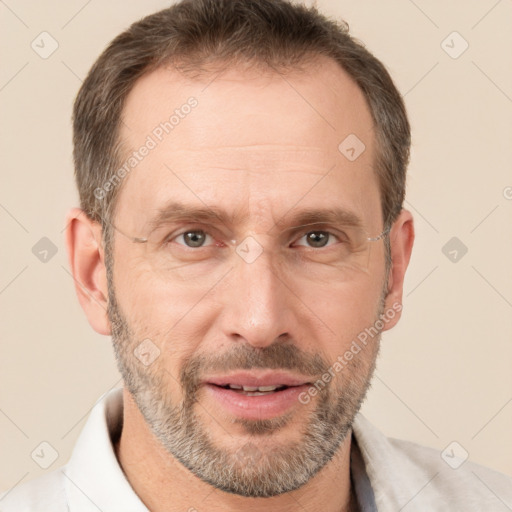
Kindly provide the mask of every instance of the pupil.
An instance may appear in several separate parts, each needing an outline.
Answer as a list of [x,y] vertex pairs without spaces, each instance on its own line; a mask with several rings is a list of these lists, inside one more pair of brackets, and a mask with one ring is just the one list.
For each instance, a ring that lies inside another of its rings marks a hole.
[[328,233],[322,232],[312,232],[308,234],[308,240],[310,244],[314,247],[323,247],[327,244],[329,236]]
[[205,239],[205,233],[201,231],[194,231],[192,232],[187,232],[185,235],[185,240],[187,245],[191,247],[199,247],[204,243]]

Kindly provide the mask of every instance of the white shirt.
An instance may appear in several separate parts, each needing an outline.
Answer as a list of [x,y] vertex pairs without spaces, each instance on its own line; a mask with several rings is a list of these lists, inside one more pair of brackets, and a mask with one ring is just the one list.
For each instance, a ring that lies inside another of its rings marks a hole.
[[[467,461],[457,469],[452,469],[441,457],[441,452],[409,442],[387,438],[359,413],[354,421],[351,455],[351,476],[362,512],[455,512],[504,512],[512,510],[512,478]],[[115,456],[113,441],[119,437],[122,427],[123,398],[121,389],[115,389],[104,396],[95,406],[77,442],[67,465],[41,477],[15,487],[3,493],[0,499],[0,512],[149,512],[130,486]]]

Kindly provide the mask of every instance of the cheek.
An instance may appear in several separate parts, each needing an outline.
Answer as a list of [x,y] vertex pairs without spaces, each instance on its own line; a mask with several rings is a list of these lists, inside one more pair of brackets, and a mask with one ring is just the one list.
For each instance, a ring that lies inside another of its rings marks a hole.
[[[327,293],[324,288],[322,293],[308,292],[306,304],[316,316],[316,337],[321,339],[316,341],[315,346],[317,350],[321,347],[330,361],[334,360],[347,349],[360,333],[374,324],[378,316],[382,288],[369,280],[365,283],[346,283],[330,287]],[[310,312],[310,317],[314,320]]]
[[165,353],[168,366],[176,366],[177,362],[189,357],[195,352],[209,325],[213,312],[211,306],[212,294],[205,296],[204,289],[176,279],[165,279],[156,273],[142,260],[123,261],[117,258],[114,273],[116,295],[119,306],[133,331],[136,338],[142,340],[149,338]]

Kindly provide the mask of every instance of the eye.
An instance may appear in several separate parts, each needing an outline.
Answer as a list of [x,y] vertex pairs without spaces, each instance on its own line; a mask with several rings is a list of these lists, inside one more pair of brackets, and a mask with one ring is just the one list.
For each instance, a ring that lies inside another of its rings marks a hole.
[[337,241],[337,237],[335,237],[332,233],[325,231],[311,231],[303,235],[295,245],[306,245],[313,248],[322,248],[331,245]]
[[206,242],[210,242],[213,240],[211,236],[202,230],[190,230],[182,233],[176,236],[174,240],[181,245],[184,245],[191,248],[197,248],[202,247],[209,244]]

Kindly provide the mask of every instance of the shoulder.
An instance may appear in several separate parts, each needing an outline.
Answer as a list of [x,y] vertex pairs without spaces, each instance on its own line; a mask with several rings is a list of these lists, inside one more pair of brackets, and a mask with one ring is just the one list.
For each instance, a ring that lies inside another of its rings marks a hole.
[[448,449],[443,452],[408,441],[388,438],[362,416],[358,415],[354,428],[354,435],[359,446],[375,496],[379,511],[390,510],[397,507],[407,512],[424,510],[447,511],[459,510],[467,512],[484,510],[490,512],[512,510],[512,478],[508,476],[462,458],[457,457],[459,450]]
[[68,512],[67,502],[65,494],[64,475],[63,468],[58,469],[15,487],[0,494],[0,510],[3,512],[47,512],[51,510],[53,512]]
[[[503,502],[503,511],[512,506],[512,478],[499,472],[457,456],[456,450],[449,448],[443,452],[408,441],[390,438],[389,441],[400,457],[416,470],[420,469],[432,476],[431,485],[440,495],[458,498],[463,503],[470,500],[486,504]],[[499,510],[490,508],[487,510]]]

